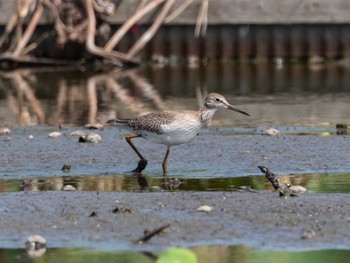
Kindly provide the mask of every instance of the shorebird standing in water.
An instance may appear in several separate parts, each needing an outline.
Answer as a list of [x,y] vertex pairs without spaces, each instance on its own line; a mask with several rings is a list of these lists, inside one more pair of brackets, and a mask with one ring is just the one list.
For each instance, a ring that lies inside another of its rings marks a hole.
[[171,146],[187,143],[197,135],[201,128],[206,127],[210,122],[216,111],[221,108],[235,111],[250,116],[249,114],[236,108],[227,102],[224,96],[216,93],[211,93],[204,99],[203,104],[198,111],[164,111],[151,113],[134,118],[124,119],[114,119],[107,121],[108,124],[120,127],[134,133],[126,135],[125,139],[140,158],[137,168],[131,172],[140,173],[146,168],[147,161],[134,145],[131,140],[138,137],[141,137],[152,142],[167,145],[167,150],[162,165],[163,171],[163,175],[166,176],[167,166],[167,160]]

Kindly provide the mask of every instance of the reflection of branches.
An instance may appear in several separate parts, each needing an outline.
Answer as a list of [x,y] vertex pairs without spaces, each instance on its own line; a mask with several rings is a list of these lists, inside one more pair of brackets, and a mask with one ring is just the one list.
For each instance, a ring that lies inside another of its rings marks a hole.
[[104,85],[107,90],[111,91],[114,95],[114,97],[119,99],[119,101],[123,103],[124,107],[130,110],[139,114],[146,111],[151,111],[142,102],[129,95],[128,90],[123,88],[118,82],[119,79],[127,77],[133,82],[136,87],[142,91],[143,95],[152,100],[157,109],[164,109],[164,103],[157,92],[153,88],[146,80],[137,75],[134,71],[125,71],[116,73],[106,73],[92,76],[88,80],[89,116],[89,123],[97,123],[97,104],[96,85]]
[[15,87],[17,91],[18,111],[20,119],[19,124],[33,124],[33,120],[30,117],[30,115],[25,105],[25,100],[27,100],[36,115],[39,124],[44,124],[45,120],[45,115],[44,111],[40,102],[35,95],[29,83],[25,80],[25,76],[28,74],[28,70],[19,70],[19,71],[3,74],[4,77],[9,79],[14,87]]
[[62,79],[59,80],[59,88],[57,96],[57,100],[56,109],[57,109],[54,115],[54,120],[59,120],[57,121],[60,125],[62,122],[61,116],[63,111],[62,110],[64,104],[66,100],[67,97],[68,99],[67,92],[67,84],[66,80],[62,78]]
[[95,77],[92,77],[88,79],[87,85],[89,110],[88,123],[92,124],[97,123],[96,118],[98,109],[97,108],[97,102],[96,79]]
[[[137,94],[143,94],[141,96],[150,100],[156,109],[164,109],[164,103],[159,95],[147,81],[139,76],[134,70],[128,70],[120,72],[110,72],[91,75],[90,77],[75,78],[72,80],[68,77],[59,75],[58,80],[50,79],[50,83],[57,83],[57,86],[50,86],[50,94],[56,94],[56,103],[48,109],[53,109],[52,113],[44,110],[39,98],[38,99],[33,91],[38,89],[33,84],[38,83],[32,80],[28,77],[33,77],[38,70],[17,70],[12,72],[0,73],[0,77],[8,79],[16,92],[15,96],[7,91],[7,100],[12,111],[19,115],[19,124],[49,124],[54,125],[71,123],[76,124],[95,124],[99,122],[104,122],[108,116],[103,116],[115,111],[113,100],[117,98],[123,109],[127,109],[133,111],[136,115],[155,109],[150,107],[141,100],[137,99],[131,95],[129,89],[127,89],[120,83],[129,83],[138,90]],[[35,122],[30,112],[27,108],[26,101],[35,114],[37,121]],[[52,70],[47,70],[53,75]],[[49,123],[45,123],[46,119]]]
[[157,109],[163,110],[165,107],[165,105],[162,99],[159,95],[157,91],[152,88],[154,87],[143,78],[136,74],[135,73],[134,71],[127,71],[126,73],[129,78],[134,82],[137,87],[140,87],[143,92],[143,95],[148,98],[152,100],[153,100],[154,103]]

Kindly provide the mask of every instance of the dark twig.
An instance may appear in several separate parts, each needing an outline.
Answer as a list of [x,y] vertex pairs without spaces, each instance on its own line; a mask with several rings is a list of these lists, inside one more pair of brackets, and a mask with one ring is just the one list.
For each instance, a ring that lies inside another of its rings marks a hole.
[[163,231],[165,229],[171,226],[169,225],[171,224],[166,224],[160,227],[155,229],[155,230],[145,233],[143,237],[137,240],[136,243],[142,243],[146,242],[150,239],[156,235],[157,235]]
[[279,177],[278,177],[270,171],[267,167],[263,166],[258,166],[258,167],[262,173],[264,173],[266,177],[270,182],[274,188],[275,190],[279,191],[281,197],[282,196],[297,196],[297,194],[306,192],[307,191],[304,187],[300,186],[294,186],[290,184],[286,184],[279,181]]
[[270,182],[274,188],[276,190],[277,190],[282,187],[283,187],[279,181],[279,177],[275,176],[267,167],[263,166],[258,166],[258,167],[262,173],[264,173],[266,177]]

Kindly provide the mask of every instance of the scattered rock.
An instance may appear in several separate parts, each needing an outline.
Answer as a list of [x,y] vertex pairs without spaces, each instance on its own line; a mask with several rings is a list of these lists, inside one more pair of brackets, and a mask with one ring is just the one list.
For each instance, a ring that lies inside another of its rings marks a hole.
[[60,169],[65,172],[66,172],[70,171],[71,167],[71,165],[69,164],[64,164],[62,168]]
[[63,186],[61,190],[66,191],[76,191],[76,188],[74,186],[70,185],[65,185],[64,188]]
[[310,231],[304,231],[302,234],[301,238],[304,239],[310,239],[314,237],[315,235],[316,237],[316,233],[312,230]]
[[85,136],[85,133],[79,130],[75,131],[71,133],[70,132],[70,136],[76,136],[80,137]]
[[0,128],[0,135],[5,135],[6,136],[11,134],[11,132],[9,128],[5,127],[4,128]]
[[56,132],[53,132],[49,133],[48,137],[51,138],[56,138],[62,135],[60,132],[54,131]]
[[93,217],[97,216],[97,214],[94,210],[89,216],[89,217]]
[[83,142],[96,143],[100,142],[102,139],[103,138],[99,135],[95,133],[92,133],[82,136],[79,137],[79,142]]
[[96,124],[87,124],[86,123],[85,128],[93,130],[94,129],[102,130],[104,127],[103,125],[99,123],[94,123]]
[[294,194],[299,194],[307,192],[307,189],[305,187],[297,185],[290,185],[289,188],[293,195]]
[[350,130],[350,124],[336,124],[336,133],[339,135],[344,135],[348,134],[348,133]]
[[204,205],[199,207],[198,206],[197,211],[203,212],[207,212],[208,213],[212,211],[213,209],[213,207],[206,205]]
[[123,207],[116,207],[111,211],[114,213],[132,213],[133,211],[132,209]]
[[275,128],[270,128],[266,130],[262,133],[265,135],[276,136],[280,134],[280,132]]
[[31,235],[33,236],[29,236],[25,244],[26,246],[26,251],[29,257],[38,257],[43,255],[46,251],[46,239],[39,235]]

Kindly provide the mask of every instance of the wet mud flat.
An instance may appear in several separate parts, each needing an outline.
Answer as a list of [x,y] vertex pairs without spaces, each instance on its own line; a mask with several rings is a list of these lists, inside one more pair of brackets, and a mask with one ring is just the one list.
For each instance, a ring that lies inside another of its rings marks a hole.
[[[260,164],[268,167],[277,174],[316,173],[333,173],[350,171],[350,141],[349,136],[322,136],[316,135],[296,136],[292,135],[268,136],[253,134],[240,134],[228,133],[226,128],[224,136],[220,129],[210,128],[201,132],[194,140],[187,144],[172,147],[170,153],[168,161],[168,175],[176,177],[197,178],[232,177],[255,175],[262,175],[257,167]],[[19,127],[13,128],[10,136],[0,136],[0,179],[41,177],[60,175],[72,176],[77,175],[108,174],[122,174],[135,168],[139,160],[124,138],[125,132],[114,128],[108,128],[97,132],[102,138],[101,143],[79,143],[76,136],[69,135],[78,128],[74,127],[69,127],[60,131],[63,135],[54,139],[48,138],[48,133],[54,131],[55,127]],[[161,164],[167,148],[163,145],[153,144],[141,138],[137,138],[132,141],[148,161],[148,165],[143,173],[147,176],[162,176]],[[71,166],[69,173],[64,173],[61,169],[65,163]],[[82,132],[89,133],[88,129]],[[28,139],[31,134],[33,139]]]
[[[243,245],[265,249],[282,250],[337,249],[350,249],[350,196],[346,194],[329,194],[309,193],[296,197],[282,198],[275,192],[270,191],[248,192],[178,192],[144,193],[118,192],[110,193],[49,191],[50,192],[33,192],[1,193],[0,228],[0,247],[23,247],[26,238],[33,234],[39,234],[46,238],[48,247],[86,247],[104,250],[160,250],[170,246],[227,245]],[[145,230],[153,230],[168,224],[169,227],[143,244],[134,243],[143,236]],[[204,204],[213,207],[212,212],[201,212],[196,209]]]
[[[242,192],[227,191],[209,192],[176,191],[156,192],[137,191],[133,192],[99,192],[93,191],[71,192],[56,190],[56,191],[0,193],[0,247],[9,248],[23,247],[28,235],[39,234],[46,238],[48,247],[89,247],[104,250],[159,250],[169,246],[245,245],[253,247],[280,250],[337,249],[350,249],[350,194],[324,194],[311,192],[295,197],[282,198],[274,191]],[[168,165],[169,176],[180,178],[205,178],[262,175],[256,166],[265,164],[277,174],[286,174],[316,172],[323,173],[348,172],[350,168],[350,141],[348,136],[323,136],[313,135],[301,136],[281,135],[277,137],[257,135],[222,134],[219,129],[208,129],[188,144],[172,148]],[[79,143],[77,137],[68,135],[77,128],[69,127],[62,130],[62,135],[55,139],[48,138],[48,133],[55,129],[51,127],[18,128],[14,127],[10,136],[0,136],[0,179],[5,180],[13,178],[28,179],[38,177],[87,175],[122,174],[136,167],[138,159],[123,138],[123,132],[109,128],[97,132],[103,137],[100,143]],[[166,148],[140,139],[134,142],[150,163],[144,172],[145,177],[161,177],[161,164]],[[146,231],[170,224],[168,228],[144,244],[135,243]],[[203,204],[214,208],[211,212],[196,211]],[[72,165],[68,173],[60,170],[64,164]]]

